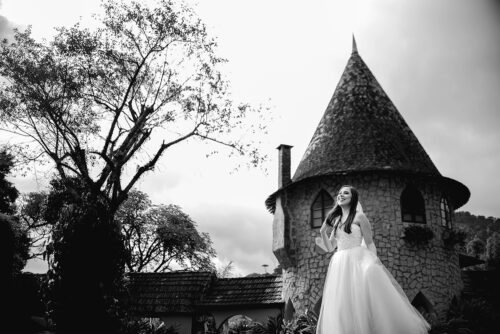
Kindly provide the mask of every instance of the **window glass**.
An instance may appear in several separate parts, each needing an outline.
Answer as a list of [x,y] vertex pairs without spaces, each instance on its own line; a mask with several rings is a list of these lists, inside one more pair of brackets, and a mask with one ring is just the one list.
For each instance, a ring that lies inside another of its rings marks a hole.
[[333,199],[326,190],[321,190],[314,201],[311,207],[311,226],[314,228],[319,228],[322,224],[328,213],[333,207]]
[[441,225],[445,227],[450,228],[452,227],[451,214],[451,210],[448,204],[448,202],[445,197],[441,198],[440,206],[441,220]]
[[402,220],[405,222],[422,223],[426,223],[425,208],[425,203],[423,198],[420,192],[413,186],[409,185],[403,191],[401,197],[401,206]]

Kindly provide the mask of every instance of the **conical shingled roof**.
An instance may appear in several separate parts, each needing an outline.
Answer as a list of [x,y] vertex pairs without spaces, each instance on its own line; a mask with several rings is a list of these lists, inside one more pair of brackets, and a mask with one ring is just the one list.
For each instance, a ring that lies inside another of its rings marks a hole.
[[385,171],[397,173],[422,175],[438,181],[444,191],[454,203],[454,210],[464,205],[470,197],[470,192],[466,186],[459,182],[441,175],[401,115],[375,78],[358,53],[354,37],[353,40],[353,50],[349,60],[328,106],[291,181],[266,198],[266,206],[270,212],[274,213],[277,195],[285,189],[293,187],[298,183],[314,177],[348,173]]
[[309,177],[341,172],[358,171],[385,170],[412,172],[440,176],[439,172],[401,115],[382,88],[358,53],[353,41],[353,51],[336,89],[300,163],[292,179],[295,182]]

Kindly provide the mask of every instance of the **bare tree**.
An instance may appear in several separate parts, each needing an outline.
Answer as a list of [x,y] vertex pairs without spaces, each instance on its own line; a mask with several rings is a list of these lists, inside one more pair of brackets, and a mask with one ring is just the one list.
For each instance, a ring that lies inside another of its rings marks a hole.
[[[61,178],[78,177],[94,192],[103,192],[109,200],[111,210],[115,211],[139,179],[147,172],[152,170],[168,148],[192,138],[213,142],[229,149],[231,153],[250,157],[250,163],[258,164],[263,157],[248,136],[265,131],[264,125],[258,121],[263,109],[234,103],[220,69],[225,60],[216,55],[216,41],[209,37],[205,27],[190,8],[167,0],[158,0],[153,8],[136,1],[126,4],[116,0],[108,0],[103,3],[104,14],[96,19],[99,28],[94,31],[76,25],[70,28],[60,28],[56,37],[49,43],[35,41],[28,30],[15,33],[14,43],[3,42],[0,49],[0,74],[5,81],[0,86],[0,116],[3,129],[31,139],[29,159],[50,158],[53,162]],[[159,142],[151,140],[156,132],[163,140]]]

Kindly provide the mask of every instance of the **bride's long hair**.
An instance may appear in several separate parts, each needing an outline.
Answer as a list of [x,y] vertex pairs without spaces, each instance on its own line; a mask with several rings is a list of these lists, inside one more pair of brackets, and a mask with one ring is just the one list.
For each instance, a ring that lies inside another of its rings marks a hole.
[[[344,225],[344,232],[351,234],[351,226],[355,216],[359,200],[359,194],[356,188],[352,186],[348,185],[343,185],[339,190],[345,187],[349,188],[351,192],[351,199],[349,211],[349,214],[346,221]],[[335,204],[332,210],[328,214],[326,220],[327,220],[327,224],[334,227],[334,235],[335,235],[341,221],[342,213],[342,208],[338,205],[337,200],[337,195],[335,198]],[[340,217],[340,219],[336,220],[337,217]]]

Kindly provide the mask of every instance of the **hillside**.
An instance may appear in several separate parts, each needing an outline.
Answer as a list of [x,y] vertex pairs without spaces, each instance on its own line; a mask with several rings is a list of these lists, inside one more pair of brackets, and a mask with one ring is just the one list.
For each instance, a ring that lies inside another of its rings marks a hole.
[[475,236],[477,235],[479,239],[483,240],[485,243],[489,236],[495,232],[500,232],[500,219],[493,217],[486,217],[481,215],[477,216],[466,211],[461,212],[455,212],[454,225],[459,228],[464,229],[468,233],[467,241],[471,240]]

